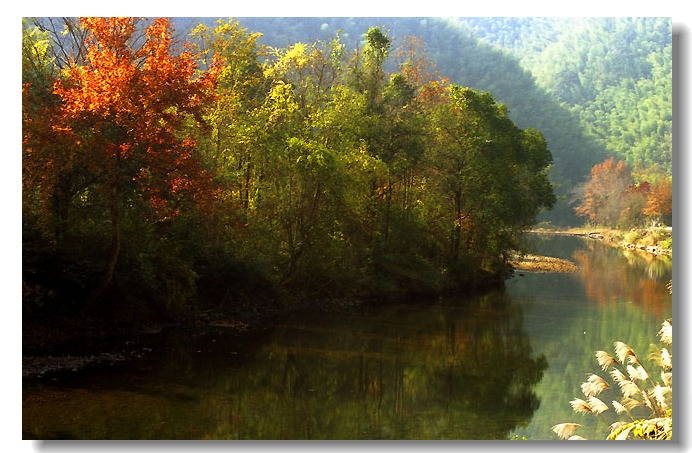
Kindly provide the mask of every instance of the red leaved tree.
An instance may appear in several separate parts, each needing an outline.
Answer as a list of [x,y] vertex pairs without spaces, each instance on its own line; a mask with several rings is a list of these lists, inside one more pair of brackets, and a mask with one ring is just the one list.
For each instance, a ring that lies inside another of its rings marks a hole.
[[607,226],[618,226],[623,212],[627,210],[627,190],[632,184],[631,174],[625,162],[621,161],[616,162],[614,156],[601,163],[594,165],[591,171],[591,179],[584,184],[580,197],[580,203],[575,209],[576,214],[583,217],[588,217],[591,222]]
[[665,178],[652,185],[648,195],[647,204],[643,211],[644,214],[652,218],[652,222],[657,223],[663,222],[668,224],[672,224],[673,198],[672,178]]
[[[79,168],[92,190],[98,193],[108,211],[111,231],[111,244],[103,271],[86,302],[89,309],[111,281],[121,248],[121,221],[125,207],[142,201],[147,204],[150,220],[161,220],[174,217],[185,203],[196,203],[211,195],[211,176],[205,172],[195,154],[196,143],[192,136],[183,133],[187,121],[191,118],[201,121],[202,105],[211,98],[220,66],[214,63],[206,72],[199,73],[193,54],[189,48],[177,49],[168,19],[154,19],[145,31],[143,44],[134,47],[138,21],[133,18],[81,18],[81,25],[87,30],[85,63],[81,66],[73,65],[66,70],[64,78],[55,83],[54,92],[61,100],[60,108],[51,110],[52,117],[45,120],[51,127],[42,134],[29,129],[30,138],[24,140],[35,150],[41,150],[41,159],[25,159],[25,168],[37,172],[57,172],[51,180],[58,181],[62,176]],[[43,138],[60,144],[41,143]]]

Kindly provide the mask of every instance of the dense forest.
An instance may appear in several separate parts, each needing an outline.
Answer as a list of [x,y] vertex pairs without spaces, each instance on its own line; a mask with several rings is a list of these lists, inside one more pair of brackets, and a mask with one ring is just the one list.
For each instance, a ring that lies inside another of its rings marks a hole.
[[[456,18],[348,18],[344,17],[270,18],[239,18],[246,27],[263,34],[259,41],[271,46],[281,47],[296,42],[326,39],[339,33],[343,42],[354,48],[362,45],[363,33],[373,24],[380,25],[390,33],[393,48],[403,50],[408,46],[407,37],[414,36],[420,39],[419,46],[441,74],[453,83],[492,93],[495,99],[508,107],[510,117],[520,128],[535,127],[544,135],[555,160],[549,173],[559,199],[553,209],[540,215],[540,219],[562,226],[582,223],[574,210],[593,167],[612,157],[623,160],[632,172],[633,183],[669,181],[672,174],[672,21],[668,18],[643,17],[585,18],[498,17]],[[182,30],[209,18],[178,19]],[[397,64],[394,57],[390,62],[391,69]]]
[[646,188],[669,177],[672,163],[671,22],[657,19],[597,21],[575,28],[561,21],[500,19],[493,21],[420,18],[274,18],[82,19],[37,18],[23,20],[22,86],[23,98],[23,306],[26,313],[99,313],[117,317],[176,316],[211,306],[229,312],[261,302],[278,305],[306,299],[401,296],[455,291],[502,279],[520,234],[541,219],[566,225],[591,212],[574,210],[575,193],[584,208],[595,166],[615,155],[631,166],[631,187]]
[[191,310],[196,302],[232,310],[240,303],[345,297],[381,297],[454,291],[503,278],[509,252],[517,246],[517,235],[534,224],[540,210],[553,206],[555,199],[547,174],[552,157],[539,130],[518,127],[491,94],[454,84],[437,74],[415,47],[401,56],[395,72],[385,69],[393,42],[381,27],[368,28],[362,48],[349,49],[338,38],[269,49],[258,42],[259,35],[230,20],[196,27],[179,43],[168,19],[89,18],[61,23],[60,33],[51,33],[51,25],[25,21],[23,49],[23,283],[25,311],[73,310],[122,316],[175,315]]

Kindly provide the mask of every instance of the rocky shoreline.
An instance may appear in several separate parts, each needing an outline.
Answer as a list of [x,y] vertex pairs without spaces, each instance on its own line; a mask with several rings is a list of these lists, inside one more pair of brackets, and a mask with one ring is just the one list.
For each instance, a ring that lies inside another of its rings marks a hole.
[[658,239],[662,236],[666,239],[672,239],[672,228],[661,228],[653,230],[641,229],[634,229],[626,231],[622,230],[606,229],[571,229],[565,230],[535,229],[530,231],[530,233],[551,235],[560,235],[582,237],[596,240],[600,240],[609,245],[635,251],[648,253],[655,255],[664,255],[671,256],[673,252],[672,247],[668,247]]
[[56,356],[22,357],[22,377],[42,377],[48,374],[63,371],[69,371],[76,372],[91,365],[111,365],[128,360],[126,355],[119,353],[100,353],[96,354],[83,356]]

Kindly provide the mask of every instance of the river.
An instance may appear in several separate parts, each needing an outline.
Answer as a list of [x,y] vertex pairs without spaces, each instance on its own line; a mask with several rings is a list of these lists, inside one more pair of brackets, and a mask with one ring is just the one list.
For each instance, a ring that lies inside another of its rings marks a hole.
[[453,439],[458,440],[557,439],[550,429],[554,424],[571,421],[584,424],[579,435],[601,440],[607,432],[606,424],[573,412],[568,401],[582,396],[579,386],[589,373],[600,371],[593,352],[612,349],[613,341],[622,340],[646,358],[663,320],[672,316],[672,298],[665,287],[672,275],[672,258],[640,254],[611,247],[598,241],[572,237],[531,235],[536,253],[569,259],[581,267],[577,273],[524,273],[508,280],[503,288],[481,294],[358,308],[347,311],[295,315],[272,327],[239,336],[174,328],[163,331],[141,351],[142,357],[126,363],[25,381],[23,387],[23,439]]

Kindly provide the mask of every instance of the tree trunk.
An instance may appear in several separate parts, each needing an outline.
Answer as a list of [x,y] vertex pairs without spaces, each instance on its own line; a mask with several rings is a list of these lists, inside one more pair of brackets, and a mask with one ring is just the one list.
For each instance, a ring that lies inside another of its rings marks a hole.
[[104,269],[92,289],[85,303],[85,313],[93,313],[97,305],[97,300],[109,286],[112,280],[119,255],[121,247],[120,213],[116,197],[111,203],[110,209],[111,225],[111,244]]

